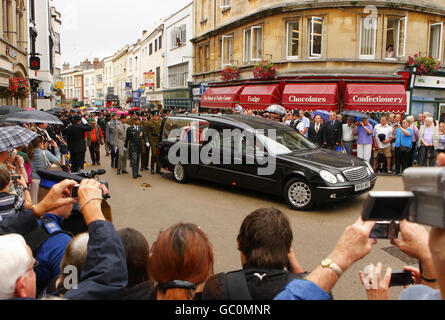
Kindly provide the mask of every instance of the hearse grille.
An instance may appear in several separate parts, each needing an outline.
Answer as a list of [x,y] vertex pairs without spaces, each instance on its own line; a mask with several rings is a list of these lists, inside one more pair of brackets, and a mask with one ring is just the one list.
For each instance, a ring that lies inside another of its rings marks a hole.
[[343,172],[345,176],[348,181],[358,181],[363,179],[367,177],[368,175],[367,169],[364,167],[357,167],[359,168],[355,168],[346,170]]

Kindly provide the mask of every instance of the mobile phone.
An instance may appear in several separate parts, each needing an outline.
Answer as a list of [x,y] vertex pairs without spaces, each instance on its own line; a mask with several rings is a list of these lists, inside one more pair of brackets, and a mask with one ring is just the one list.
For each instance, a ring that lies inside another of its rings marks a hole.
[[370,238],[377,239],[394,239],[398,238],[398,233],[399,235],[400,229],[399,222],[393,221],[380,221],[375,223],[375,225],[371,232],[370,237]]
[[397,270],[392,272],[389,286],[403,286],[410,285],[414,283],[411,272],[406,270]]
[[71,198],[77,199],[78,197],[78,190],[80,185],[78,184],[74,186],[73,185],[71,192]]

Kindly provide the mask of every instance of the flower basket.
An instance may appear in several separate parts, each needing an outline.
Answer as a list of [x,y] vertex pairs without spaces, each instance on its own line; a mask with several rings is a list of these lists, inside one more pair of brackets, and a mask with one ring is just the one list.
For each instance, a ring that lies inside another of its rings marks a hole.
[[238,67],[234,66],[228,66],[222,70],[221,75],[221,79],[224,81],[231,81],[239,78],[240,72]]
[[255,79],[260,79],[264,80],[275,79],[276,77],[277,71],[277,67],[273,64],[270,62],[266,60],[262,60],[256,65],[253,73]]
[[5,88],[0,88],[0,96],[1,98],[5,98],[26,99],[28,96],[30,91],[30,87],[28,81],[21,77],[15,77],[17,78],[13,78],[9,79],[9,87]]
[[407,65],[408,68],[413,67],[411,68],[416,68],[416,74],[421,75],[431,75],[442,68],[440,62],[432,57],[421,57],[417,54],[412,57],[410,55]]

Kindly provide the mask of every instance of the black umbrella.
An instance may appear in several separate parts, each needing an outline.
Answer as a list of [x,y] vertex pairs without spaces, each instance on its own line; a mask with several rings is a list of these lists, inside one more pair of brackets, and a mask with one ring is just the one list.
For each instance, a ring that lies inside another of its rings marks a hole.
[[64,125],[57,117],[46,112],[35,110],[30,110],[28,111],[18,112],[10,114],[6,117],[5,122],[31,123],[44,123],[51,124]]
[[368,116],[364,113],[356,111],[350,110],[346,110],[341,113],[344,115],[354,117],[364,118],[368,118]]
[[11,105],[8,105],[4,106],[0,106],[0,115],[4,115],[17,112],[21,112],[25,111],[24,109],[16,106]]

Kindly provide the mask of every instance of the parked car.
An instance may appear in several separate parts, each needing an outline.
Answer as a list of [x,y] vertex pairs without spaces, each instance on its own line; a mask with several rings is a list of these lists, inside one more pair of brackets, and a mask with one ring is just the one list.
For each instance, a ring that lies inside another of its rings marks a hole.
[[[358,196],[373,189],[377,178],[371,166],[365,161],[355,157],[320,148],[293,129],[280,123],[259,117],[243,115],[184,114],[164,118],[161,127],[161,140],[158,146],[158,152],[161,166],[172,173],[174,179],[179,183],[184,183],[192,178],[201,179],[275,195],[283,197],[293,210],[306,210],[320,203],[351,198]],[[242,136],[225,134],[236,132]]]

